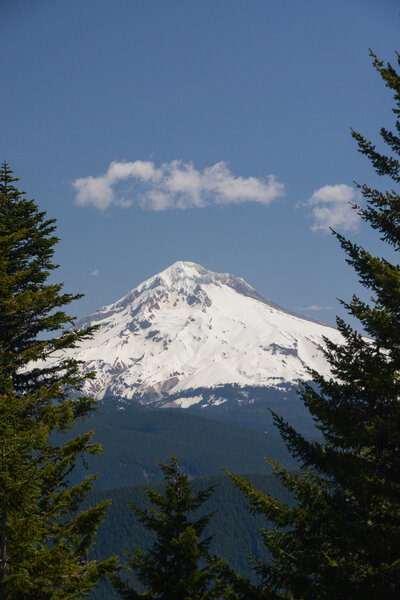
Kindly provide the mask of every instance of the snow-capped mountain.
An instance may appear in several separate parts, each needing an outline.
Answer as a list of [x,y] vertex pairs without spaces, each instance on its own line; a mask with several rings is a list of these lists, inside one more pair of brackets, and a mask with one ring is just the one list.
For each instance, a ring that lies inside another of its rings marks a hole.
[[[330,372],[319,347],[324,336],[340,342],[340,335],[335,329],[285,310],[262,297],[241,278],[228,274],[214,273],[192,262],[177,262],[165,270],[144,282],[115,303],[101,308],[77,325],[82,326],[95,323],[100,326],[91,340],[84,341],[71,354],[85,362],[85,369],[97,371],[97,379],[88,383],[88,391],[98,399],[109,397],[128,398],[142,396],[155,401],[173,394],[175,400],[180,393],[187,397],[187,390],[233,384],[241,386],[264,386],[277,388],[308,378],[307,366],[326,374]],[[195,395],[190,399],[174,401],[176,406],[186,406],[199,402],[202,398]]]

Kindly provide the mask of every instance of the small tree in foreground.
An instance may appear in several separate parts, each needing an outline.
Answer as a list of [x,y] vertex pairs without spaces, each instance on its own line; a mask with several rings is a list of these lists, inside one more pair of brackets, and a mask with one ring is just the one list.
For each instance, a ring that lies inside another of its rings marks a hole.
[[[324,378],[313,371],[314,385],[304,385],[301,394],[322,435],[322,442],[308,441],[281,419],[275,416],[276,424],[288,448],[304,468],[301,473],[291,474],[277,464],[268,461],[284,485],[293,493],[295,505],[290,507],[257,490],[248,481],[236,476],[232,478],[249,499],[252,509],[265,514],[276,528],[261,532],[272,557],[268,564],[254,563],[263,584],[257,597],[311,600],[397,600],[400,596],[400,266],[374,256],[365,249],[335,233],[361,283],[374,294],[369,304],[354,296],[345,306],[350,314],[358,319],[369,336],[369,341],[339,318],[336,323],[344,338],[342,346],[326,340],[326,357],[331,366],[332,378]],[[352,132],[361,153],[368,157],[378,174],[390,177],[397,187],[400,181],[400,76],[390,64],[385,65],[372,54],[374,66],[394,95],[396,120],[394,133],[383,128],[379,131],[391,154],[387,156],[378,152],[373,144],[356,132]],[[366,202],[366,208],[355,207],[364,221],[377,231],[381,239],[396,251],[400,251],[400,194],[394,189],[382,192],[364,185],[359,187]]]
[[210,557],[208,551],[211,538],[200,539],[212,515],[208,513],[194,520],[194,514],[214,491],[212,487],[194,494],[192,486],[186,474],[182,471],[176,458],[172,455],[170,464],[159,463],[164,474],[164,495],[146,486],[147,495],[153,507],[143,510],[132,504],[133,510],[146,529],[155,534],[155,540],[150,550],[145,551],[137,546],[134,554],[128,554],[128,562],[139,580],[147,589],[142,595],[120,579],[114,578],[114,585],[124,600],[134,600],[142,597],[151,600],[212,600],[223,597],[223,587],[218,578],[220,563]]
[[74,486],[69,486],[68,477],[82,454],[100,452],[100,446],[91,442],[92,432],[86,433],[59,444],[54,441],[54,433],[69,431],[76,422],[88,416],[94,408],[94,401],[81,393],[85,380],[93,375],[80,376],[78,361],[63,357],[63,350],[71,348],[91,334],[91,329],[79,330],[69,329],[74,321],[61,308],[81,296],[62,293],[62,284],[48,283],[49,274],[56,268],[52,261],[56,241],[54,220],[48,220],[33,200],[27,200],[15,186],[16,180],[6,162],[0,167],[0,600],[71,600],[86,597],[101,575],[113,570],[115,559],[99,562],[88,559],[88,552],[106,508],[107,501],[86,510],[79,510],[80,503],[93,484],[93,476]]

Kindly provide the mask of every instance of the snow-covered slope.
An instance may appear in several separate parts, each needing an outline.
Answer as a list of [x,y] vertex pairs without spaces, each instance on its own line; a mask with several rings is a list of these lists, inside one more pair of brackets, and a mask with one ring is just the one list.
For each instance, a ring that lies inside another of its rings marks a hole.
[[192,262],[178,262],[143,283],[113,304],[103,307],[80,323],[81,326],[94,323],[101,326],[92,339],[84,342],[72,354],[85,362],[85,369],[97,371],[97,379],[89,384],[89,392],[99,399],[111,396],[129,398],[138,394],[149,394],[155,399],[165,393],[175,394],[184,390],[231,384],[277,387],[308,378],[307,365],[327,375],[328,367],[319,348],[323,335],[340,342],[340,335],[335,329],[291,313],[264,299],[242,279],[233,275],[214,273]]

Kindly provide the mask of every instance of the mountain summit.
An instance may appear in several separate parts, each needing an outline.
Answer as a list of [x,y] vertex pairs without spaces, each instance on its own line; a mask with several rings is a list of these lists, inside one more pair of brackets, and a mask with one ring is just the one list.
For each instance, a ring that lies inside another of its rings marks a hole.
[[319,346],[323,343],[323,335],[338,342],[341,336],[335,329],[287,311],[262,297],[241,278],[230,274],[212,272],[195,263],[179,261],[141,284],[115,303],[102,307],[77,325],[98,324],[99,328],[92,339],[82,343],[73,352],[75,357],[85,362],[85,369],[97,371],[97,379],[89,383],[88,391],[98,399],[113,397],[125,398],[140,397],[155,400],[189,390],[224,385],[281,387],[308,378],[307,366],[327,375],[328,367]]

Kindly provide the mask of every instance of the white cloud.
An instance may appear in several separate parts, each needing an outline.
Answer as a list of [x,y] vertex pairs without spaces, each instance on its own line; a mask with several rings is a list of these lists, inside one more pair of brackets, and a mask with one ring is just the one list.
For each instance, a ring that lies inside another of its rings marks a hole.
[[[196,207],[200,208],[212,204],[223,205],[231,203],[256,202],[266,205],[285,195],[284,184],[277,181],[273,175],[269,175],[266,180],[254,177],[233,176],[224,160],[201,171],[196,169],[193,164],[177,160],[162,164],[158,169],[152,161],[137,161],[132,162],[112,162],[105,174],[96,177],[90,176],[74,180],[73,185],[77,192],[75,201],[79,206],[91,205],[101,210],[107,209],[110,205],[129,206],[135,202],[144,209],[159,211],[170,209],[184,209]],[[132,186],[121,193],[120,188],[125,182],[125,188],[129,179]]]
[[305,307],[297,307],[296,310],[309,311],[318,311],[327,310],[331,310],[334,308],[331,306],[321,306],[313,304]]
[[313,208],[311,212],[314,222],[311,228],[314,231],[322,230],[328,232],[330,228],[337,229],[341,229],[345,231],[357,230],[360,222],[360,217],[352,205],[360,202],[361,198],[360,192],[352,187],[345,184],[338,184],[334,185],[327,185],[317,189],[307,201],[298,203],[298,206],[309,206]]

